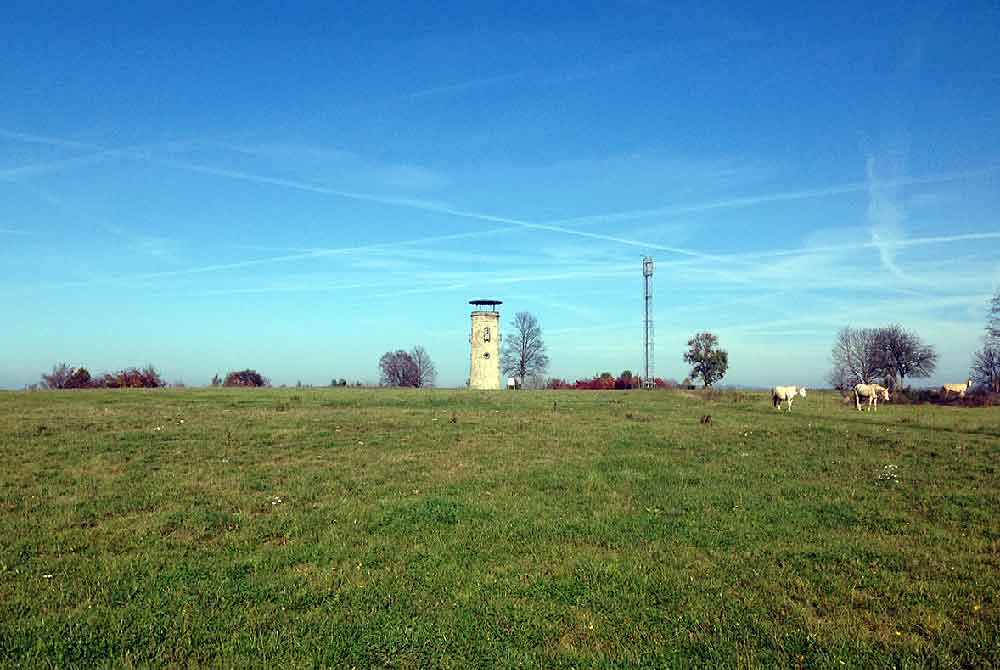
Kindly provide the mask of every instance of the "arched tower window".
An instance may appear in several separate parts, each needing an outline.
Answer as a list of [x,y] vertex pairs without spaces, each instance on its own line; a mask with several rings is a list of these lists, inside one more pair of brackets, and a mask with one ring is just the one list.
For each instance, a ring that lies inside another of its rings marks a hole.
[[488,326],[484,328],[483,334],[484,342],[489,342],[491,339],[491,335],[490,326],[489,328]]

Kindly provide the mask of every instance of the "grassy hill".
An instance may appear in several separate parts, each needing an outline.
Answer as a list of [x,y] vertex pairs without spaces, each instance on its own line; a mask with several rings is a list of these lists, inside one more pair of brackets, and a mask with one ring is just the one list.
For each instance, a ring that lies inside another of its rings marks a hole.
[[453,667],[986,667],[1000,665],[1000,409],[889,405],[862,415],[832,394],[812,393],[789,413],[776,413],[763,393],[569,392],[494,393],[336,389],[0,392],[0,667],[80,666]]

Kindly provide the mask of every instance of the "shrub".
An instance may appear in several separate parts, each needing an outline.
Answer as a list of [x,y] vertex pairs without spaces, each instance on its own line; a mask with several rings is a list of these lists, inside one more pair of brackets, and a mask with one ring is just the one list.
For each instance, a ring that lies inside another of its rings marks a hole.
[[148,365],[141,369],[134,367],[126,368],[116,372],[106,373],[97,381],[96,385],[105,388],[159,388],[167,385],[154,366]]
[[247,369],[240,371],[232,371],[227,374],[222,386],[231,387],[268,387],[271,385],[269,380],[256,371],[251,369]]
[[72,374],[66,380],[63,388],[70,389],[79,389],[92,388],[94,383],[89,372],[86,368],[81,367],[73,370]]

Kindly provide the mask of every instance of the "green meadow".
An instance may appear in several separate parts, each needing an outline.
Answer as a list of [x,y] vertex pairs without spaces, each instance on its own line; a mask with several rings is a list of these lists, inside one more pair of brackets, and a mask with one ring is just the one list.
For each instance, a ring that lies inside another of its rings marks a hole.
[[666,391],[485,393],[439,390],[277,389],[0,392],[0,667],[82,667],[611,668],[632,667],[985,668],[1000,665],[1000,408],[883,405],[877,413],[860,413],[831,393],[812,393],[789,413],[774,411],[764,393]]

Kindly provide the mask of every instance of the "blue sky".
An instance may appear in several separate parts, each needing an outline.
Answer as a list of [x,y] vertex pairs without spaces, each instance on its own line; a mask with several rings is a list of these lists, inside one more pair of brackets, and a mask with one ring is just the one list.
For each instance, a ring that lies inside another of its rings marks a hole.
[[6,3],[0,34],[0,299],[0,387],[21,387],[60,360],[99,371],[152,362],[170,379],[203,385],[217,372],[252,366],[279,383],[326,383],[333,377],[374,381],[382,352],[423,344],[438,365],[440,385],[463,385],[468,371],[468,299],[501,298],[504,326],[516,310],[537,315],[550,348],[551,375],[572,378],[642,366],[641,256],[655,256],[656,372],[682,379],[684,341],[699,329],[715,331],[730,354],[729,384],[822,383],[837,329],[900,323],[939,348],[939,373],[926,383],[963,380],[983,329],[987,300],[1000,282],[1000,8],[986,1],[940,4],[842,3],[818,10],[783,2],[737,9],[704,3],[462,3],[434,9],[380,3],[248,6],[244,3]]

